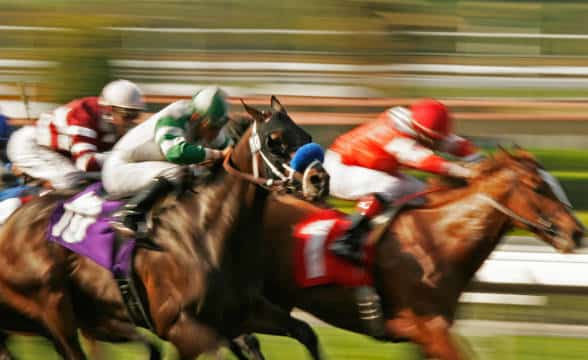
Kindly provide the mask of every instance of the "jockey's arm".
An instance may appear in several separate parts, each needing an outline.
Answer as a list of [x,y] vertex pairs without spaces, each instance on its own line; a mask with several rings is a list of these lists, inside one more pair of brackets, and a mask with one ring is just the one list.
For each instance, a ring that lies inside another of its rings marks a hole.
[[413,139],[403,138],[395,138],[383,148],[384,150],[395,157],[400,165],[410,168],[430,173],[463,178],[468,178],[471,174],[471,170],[464,167],[456,163],[451,162],[437,155],[429,149],[421,145]]
[[103,159],[97,152],[98,148],[97,133],[91,126],[92,122],[89,115],[85,112],[74,109],[71,116],[68,120],[68,132],[71,137],[72,142],[70,149],[72,160],[77,168],[83,171],[100,171]]
[[441,143],[438,150],[452,155],[458,157],[467,162],[476,162],[484,157],[483,153],[470,141],[466,139],[456,135],[450,135]]
[[224,128],[219,131],[219,132],[216,138],[211,141],[208,145],[212,148],[215,149],[224,149],[229,146],[233,145],[233,143],[231,139],[226,133],[225,128]]
[[178,119],[170,116],[165,116],[160,119],[156,125],[155,134],[155,139],[162,153],[167,160],[173,163],[186,165],[199,163],[207,160],[216,159],[222,157],[222,152],[214,149],[190,143],[186,138],[185,122],[188,120],[182,118]]

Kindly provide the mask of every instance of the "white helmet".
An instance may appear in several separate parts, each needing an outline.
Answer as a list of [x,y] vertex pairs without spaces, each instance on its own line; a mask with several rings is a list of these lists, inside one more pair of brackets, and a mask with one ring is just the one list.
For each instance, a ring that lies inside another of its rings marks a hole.
[[193,105],[196,112],[202,116],[207,116],[212,126],[219,128],[225,125],[228,120],[227,114],[229,105],[226,100],[227,94],[216,86],[209,86],[199,91],[193,98]]
[[102,91],[99,100],[99,104],[105,106],[111,106],[129,109],[145,110],[145,106],[141,91],[137,85],[127,80],[116,80],[107,84]]

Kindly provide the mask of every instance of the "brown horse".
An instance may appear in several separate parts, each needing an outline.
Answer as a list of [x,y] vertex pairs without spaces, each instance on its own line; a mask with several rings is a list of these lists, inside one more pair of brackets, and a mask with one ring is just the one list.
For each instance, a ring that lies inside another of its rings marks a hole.
[[[318,351],[315,337],[308,325],[290,318],[289,314],[272,305],[261,296],[262,272],[262,254],[260,250],[263,229],[259,220],[263,217],[269,190],[254,183],[270,183],[264,177],[284,164],[296,148],[310,140],[310,136],[294,124],[278,100],[272,97],[272,112],[261,112],[246,106],[255,121],[236,147],[228,161],[242,172],[261,176],[251,181],[217,170],[207,182],[176,198],[170,195],[153,214],[153,240],[163,251],[156,251],[140,248],[136,251],[133,268],[143,287],[146,307],[157,335],[173,343],[182,358],[193,358],[199,354],[216,348],[223,339],[236,337],[235,327],[247,332],[259,329],[265,332],[298,337],[317,357]],[[50,216],[58,201],[69,195],[55,192],[28,203],[12,215],[3,227],[0,236],[0,323],[1,335],[0,356],[11,357],[3,343],[9,331],[22,331],[43,335],[50,339],[66,359],[85,359],[77,335],[78,328],[89,338],[111,342],[135,340],[144,341],[129,318],[112,275],[92,261],[46,240],[45,234]],[[253,160],[260,155],[249,148],[252,144],[259,144],[265,160]],[[156,350],[152,347],[152,357],[158,357]]]
[[[476,166],[477,176],[467,184],[431,194],[425,206],[402,211],[392,222],[375,228],[369,236],[369,241],[377,241],[375,262],[372,271],[383,308],[387,341],[410,341],[418,344],[427,356],[442,359],[459,359],[463,357],[448,332],[454,320],[459,297],[470,282],[475,273],[509,229],[516,227],[530,230],[546,242],[562,252],[569,252],[580,243],[584,229],[571,212],[557,197],[542,173],[540,165],[529,153],[518,151],[514,156],[504,151]],[[293,251],[295,244],[292,234],[293,225],[320,209],[310,204],[288,198],[270,197],[263,222],[266,229],[264,241],[266,274],[265,293],[270,300],[288,310],[294,307],[302,309],[335,326],[364,334],[362,323],[359,317],[353,289],[336,285],[298,288],[294,279]]]

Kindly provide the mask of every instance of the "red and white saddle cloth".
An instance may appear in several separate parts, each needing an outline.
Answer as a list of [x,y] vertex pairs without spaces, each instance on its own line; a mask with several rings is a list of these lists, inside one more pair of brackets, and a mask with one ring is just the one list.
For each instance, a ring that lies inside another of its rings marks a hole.
[[329,245],[344,234],[346,230],[351,226],[346,214],[333,210],[324,210],[315,214],[296,225],[294,232],[296,243],[294,254],[295,274],[297,285],[301,287],[309,287],[321,285],[334,284],[349,286],[372,285],[373,279],[369,270],[375,253],[375,247],[371,245],[364,246],[364,258],[367,259],[364,267],[360,267],[332,253],[329,249]]

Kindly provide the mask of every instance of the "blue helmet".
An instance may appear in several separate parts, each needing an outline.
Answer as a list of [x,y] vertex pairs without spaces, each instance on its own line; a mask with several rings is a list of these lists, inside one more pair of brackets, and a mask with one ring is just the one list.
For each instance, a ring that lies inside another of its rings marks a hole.
[[296,152],[291,161],[290,166],[298,172],[303,172],[313,161],[317,160],[322,163],[324,159],[324,151],[320,145],[316,143],[307,143],[299,148]]

